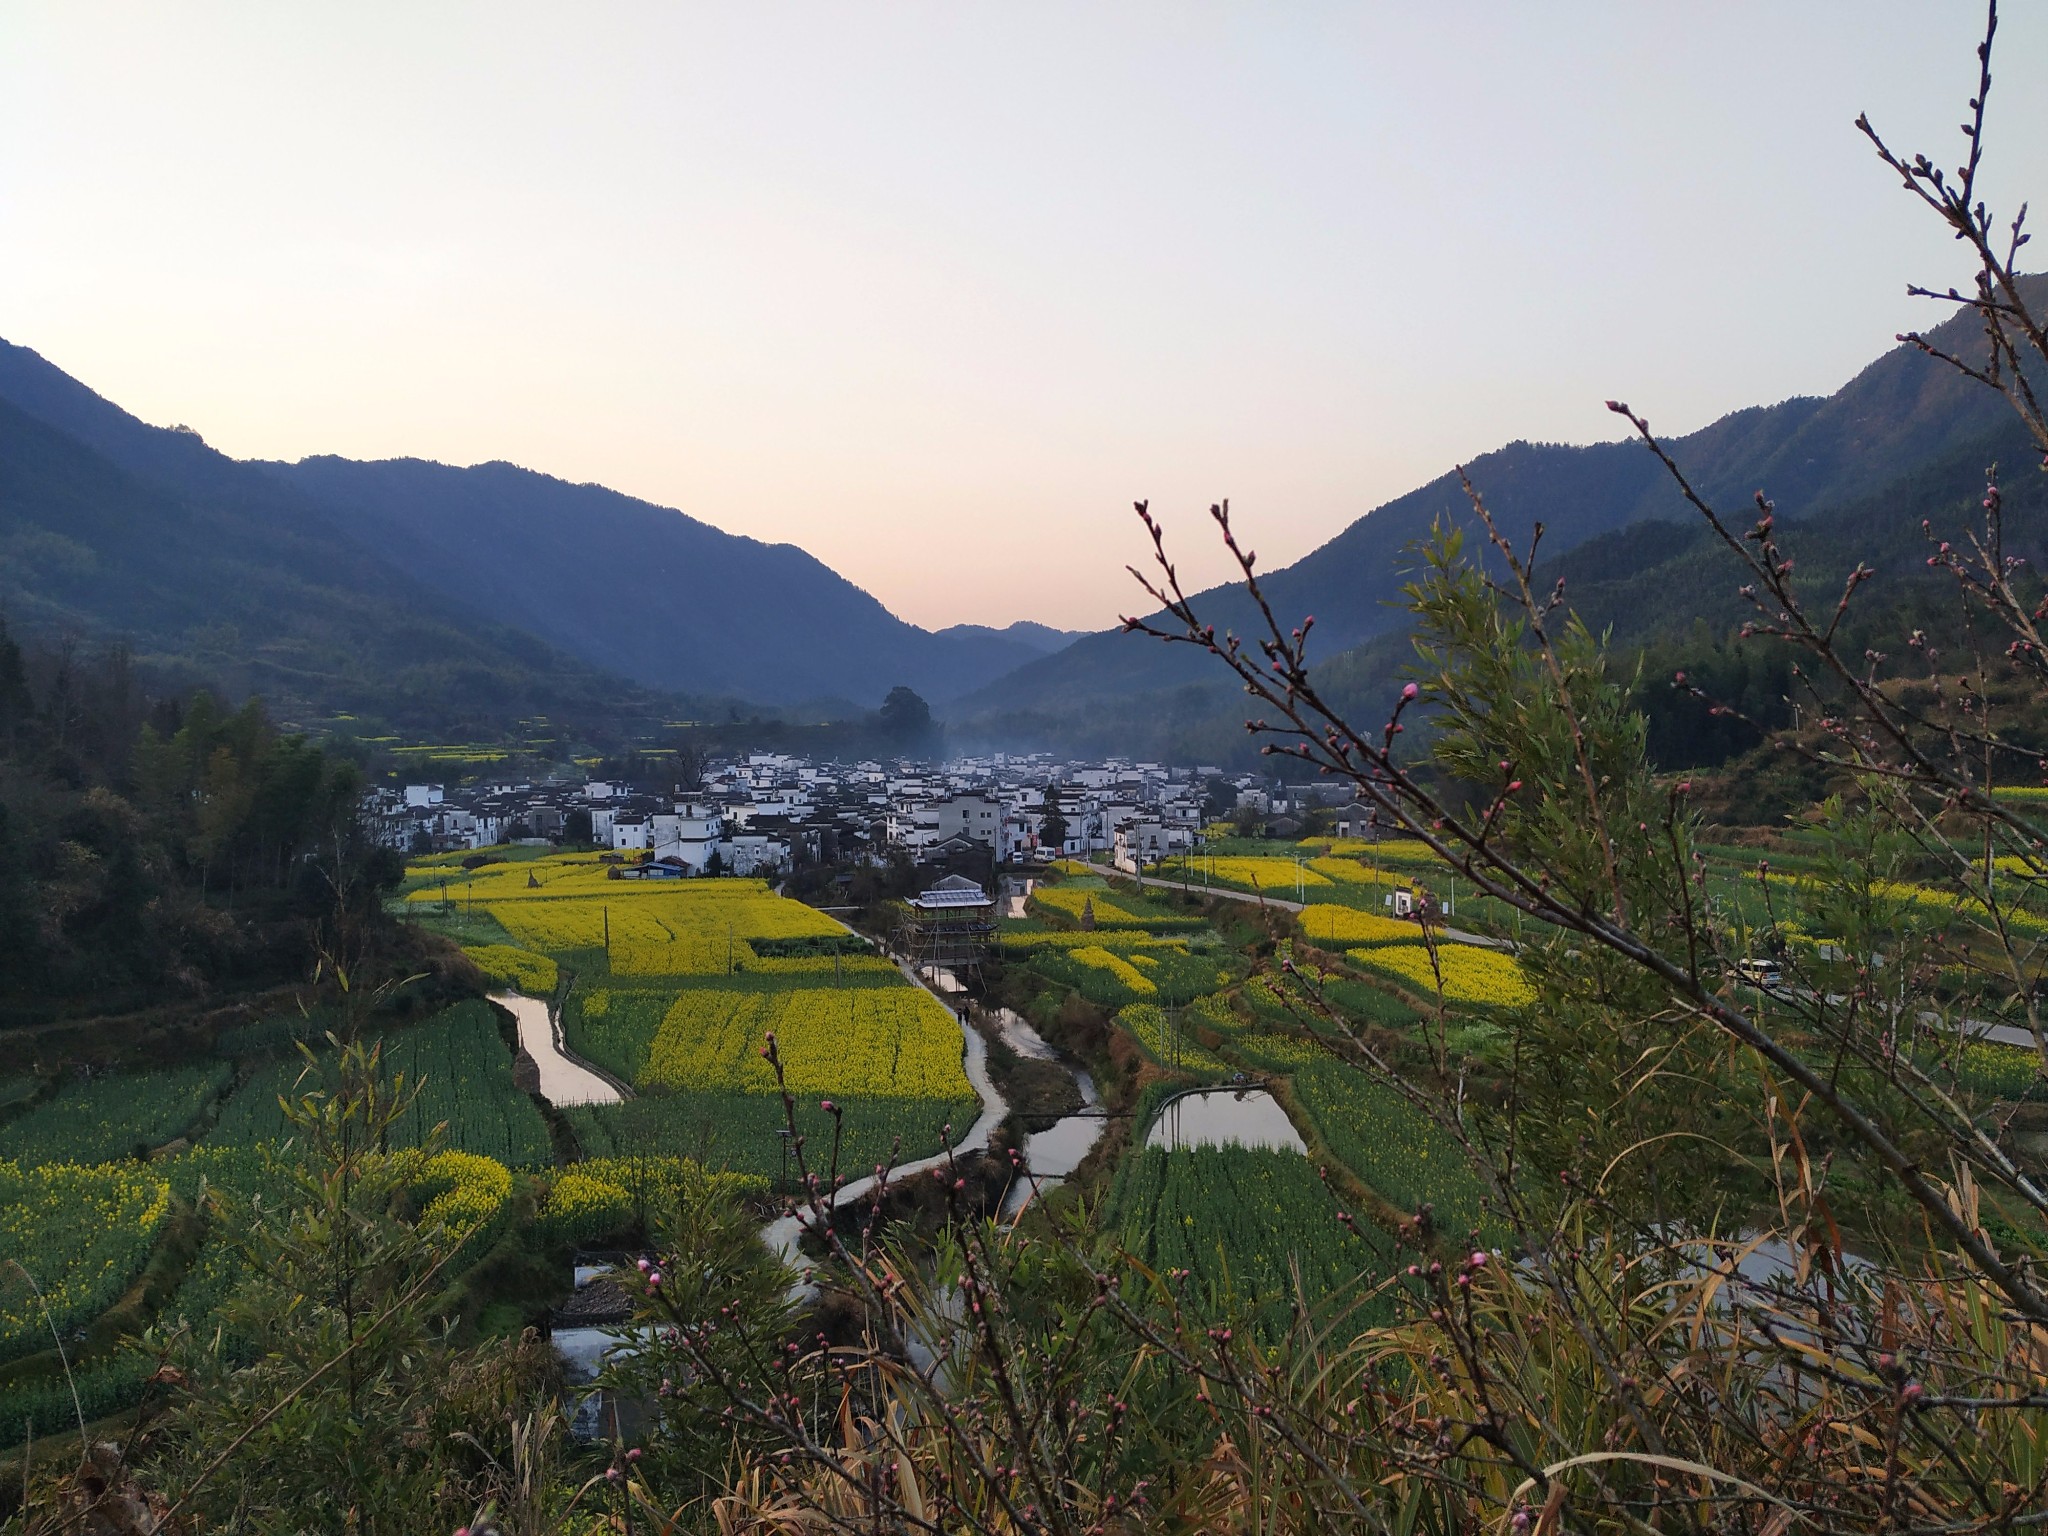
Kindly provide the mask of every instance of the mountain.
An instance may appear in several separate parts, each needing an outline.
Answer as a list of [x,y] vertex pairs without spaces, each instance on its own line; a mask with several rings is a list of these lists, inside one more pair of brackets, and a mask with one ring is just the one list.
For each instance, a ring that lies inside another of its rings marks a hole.
[[[347,554],[323,566],[336,588],[358,579],[383,592],[394,578],[409,584],[411,611],[450,613],[543,642],[541,651],[667,694],[791,705],[838,699],[842,709],[873,708],[894,685],[907,684],[934,701],[949,700],[1046,653],[1068,637],[1028,622],[1000,630],[964,624],[936,634],[896,618],[877,600],[797,547],[730,535],[683,514],[594,485],[577,485],[501,462],[461,469],[412,459],[369,463],[319,456],[294,464],[244,464],[218,454],[190,430],[145,425],[28,349],[0,342],[0,401],[71,438],[142,484],[189,506],[264,524],[276,535],[307,530],[349,546]],[[278,575],[306,576],[305,551],[258,540],[247,558],[283,560]],[[182,602],[236,599],[206,588],[204,570],[189,567]],[[67,610],[76,623],[90,618],[90,601]]]
[[[1756,488],[1765,486],[1788,518],[1850,504],[1953,452],[1998,433],[2010,411],[2001,399],[1904,343],[1883,355],[1831,397],[1804,397],[1738,411],[1666,445],[1697,486],[1713,501],[1740,509]],[[1096,734],[1096,722],[1153,708],[1191,710],[1190,688],[1226,695],[1216,662],[1189,647],[1166,647],[1143,636],[1111,631],[1086,636],[957,702],[951,716],[987,737]],[[1474,460],[1467,471],[1503,531],[1522,547],[1539,520],[1551,558],[1618,529],[1692,518],[1666,471],[1639,443],[1628,441],[1581,446],[1516,442]],[[1439,519],[1465,526],[1475,522],[1455,472],[1369,512],[1302,560],[1260,576],[1275,613],[1290,623],[1312,613],[1324,656],[1342,652],[1403,624],[1396,602],[1412,564],[1408,551]],[[1247,633],[1256,619],[1250,600],[1236,585],[1223,585],[1196,595],[1194,609],[1219,629]],[[1961,314],[1929,334],[1949,350],[1970,352],[1977,330],[1971,317]],[[1169,545],[1212,536],[1205,517],[1168,515]],[[1256,516],[1239,521],[1238,537],[1253,549],[1258,543]],[[1668,607],[1668,590],[1653,600]]]
[[25,350],[0,343],[0,610],[18,632],[127,642],[161,687],[210,685],[238,696],[260,691],[286,721],[352,712],[419,732],[509,731],[523,720],[542,715],[614,740],[704,707],[615,678],[448,594],[450,582],[425,580],[341,533],[309,499],[207,447],[195,433],[146,426]]
[[650,686],[681,691],[729,693],[780,705],[837,696],[873,709],[893,685],[906,684],[933,701],[950,700],[1044,653],[1042,645],[1003,632],[962,628],[935,634],[895,618],[880,602],[799,548],[728,534],[683,514],[595,485],[577,485],[501,462],[458,468],[411,459],[373,462],[317,457],[263,469],[321,504],[338,528],[418,569],[447,573],[492,593],[494,609],[576,656]]
[[978,641],[1003,640],[1021,644],[1042,655],[1054,653],[1071,643],[1085,632],[1061,630],[1031,621],[1017,621],[1003,628],[965,624],[953,625],[935,632],[938,636]]

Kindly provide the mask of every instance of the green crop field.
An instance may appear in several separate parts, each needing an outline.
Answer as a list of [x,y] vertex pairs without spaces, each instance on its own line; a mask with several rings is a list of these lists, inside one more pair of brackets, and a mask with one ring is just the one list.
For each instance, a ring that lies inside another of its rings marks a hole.
[[132,1157],[137,1149],[154,1149],[189,1131],[233,1080],[233,1069],[224,1062],[200,1066],[135,1073],[103,1074],[90,1080],[71,1079],[51,1098],[0,1126],[0,1160],[31,1166],[53,1163],[102,1163]]
[[[1297,1279],[1311,1306],[1325,1313],[1357,1300],[1390,1267],[1389,1246],[1338,1221],[1339,1206],[1309,1161],[1296,1152],[1229,1146],[1175,1151],[1147,1147],[1132,1154],[1120,1169],[1111,1194],[1109,1219],[1132,1253],[1155,1270],[1190,1269],[1219,1304],[1241,1306],[1264,1331],[1283,1327],[1292,1314]],[[1385,1318],[1385,1305],[1377,1301],[1350,1314],[1357,1327]]]
[[[437,1124],[446,1122],[446,1146],[492,1157],[510,1166],[544,1166],[554,1161],[546,1123],[529,1098],[512,1084],[512,1061],[487,1003],[463,1003],[420,1025],[393,1032],[383,1038],[383,1066],[389,1074],[421,1087],[418,1099],[401,1125],[399,1145],[418,1145]],[[282,1140],[290,1131],[278,1099],[283,1095],[302,1096],[331,1086],[320,1066],[331,1058],[323,1052],[311,1068],[298,1056],[261,1069],[231,1096],[208,1143],[247,1146]]]
[[1394,1089],[1338,1059],[1322,1044],[1283,1035],[1263,1036],[1247,1033],[1231,1041],[1232,1052],[1253,1067],[1288,1077],[1294,1100],[1332,1156],[1400,1211],[1411,1213],[1424,1201],[1434,1205],[1439,1229],[1456,1234],[1487,1226],[1482,1205],[1482,1187],[1456,1141]]
[[172,1206],[169,1183],[137,1164],[117,1163],[88,1167],[58,1163],[30,1169],[0,1162],[0,1362],[39,1351],[51,1342],[53,1327],[59,1334],[90,1320],[113,1303],[143,1267]]
[[[679,1091],[644,1095],[618,1104],[573,1107],[564,1111],[585,1156],[622,1156],[645,1153],[690,1157],[712,1167],[775,1178],[786,1168],[781,1131],[785,1124],[780,1098],[750,1093]],[[937,1152],[945,1143],[944,1128],[950,1124],[952,1141],[963,1139],[981,1111],[973,1097],[950,1100],[875,1097],[833,1102],[843,1109],[840,1169],[850,1178],[871,1174],[876,1163],[909,1161]],[[815,1097],[798,1100],[797,1123],[812,1170],[822,1174],[829,1165],[834,1130],[832,1116],[821,1110]]]

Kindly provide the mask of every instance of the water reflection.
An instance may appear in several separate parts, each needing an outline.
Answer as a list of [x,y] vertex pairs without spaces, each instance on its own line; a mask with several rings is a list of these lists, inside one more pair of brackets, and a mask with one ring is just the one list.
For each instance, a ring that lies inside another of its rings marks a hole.
[[1306,1153],[1306,1145],[1279,1103],[1263,1089],[1217,1089],[1184,1094],[1163,1106],[1146,1137],[1145,1146],[1175,1149],[1237,1145],[1252,1148],[1269,1148]]

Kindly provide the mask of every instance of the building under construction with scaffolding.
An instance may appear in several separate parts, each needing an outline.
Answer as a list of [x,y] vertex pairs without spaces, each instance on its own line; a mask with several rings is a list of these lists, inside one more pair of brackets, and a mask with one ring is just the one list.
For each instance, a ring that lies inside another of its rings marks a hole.
[[949,971],[963,982],[979,978],[996,932],[996,901],[981,885],[960,875],[946,877],[921,893],[905,899],[898,948],[921,973],[931,968]]

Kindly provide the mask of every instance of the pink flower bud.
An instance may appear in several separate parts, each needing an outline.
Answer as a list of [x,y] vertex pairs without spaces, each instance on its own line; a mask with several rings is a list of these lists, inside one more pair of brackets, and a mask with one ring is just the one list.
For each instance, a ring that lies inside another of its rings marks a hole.
[[1403,687],[1401,698],[1405,701],[1415,700],[1419,693],[1419,686],[1411,681]]

